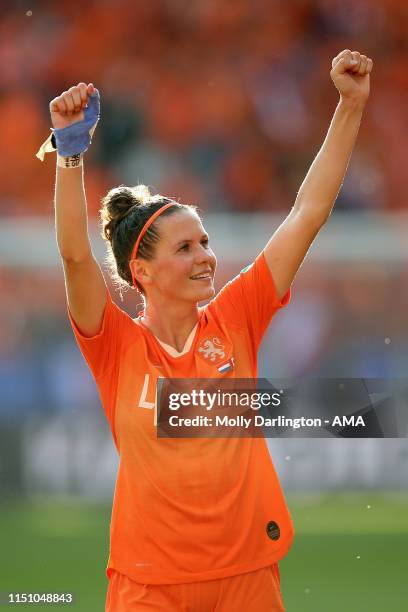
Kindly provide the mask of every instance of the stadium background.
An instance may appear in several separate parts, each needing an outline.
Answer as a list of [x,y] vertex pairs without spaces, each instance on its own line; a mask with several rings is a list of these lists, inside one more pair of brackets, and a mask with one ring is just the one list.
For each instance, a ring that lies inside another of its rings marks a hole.
[[[290,209],[305,173],[322,142],[338,98],[329,76],[331,58],[344,48],[361,51],[374,59],[371,94],[349,171],[333,214],[296,279],[291,306],[276,317],[262,345],[260,376],[406,377],[408,356],[407,312],[408,294],[406,212],[408,54],[408,6],[404,0],[233,0],[88,0],[85,4],[48,1],[3,0],[0,7],[0,127],[2,156],[0,172],[0,591],[73,591],[78,611],[103,609],[110,504],[117,461],[92,381],[74,342],[67,320],[63,282],[53,232],[54,159],[41,163],[33,156],[49,131],[48,102],[56,95],[79,81],[92,81],[102,92],[102,118],[86,162],[86,180],[93,244],[101,262],[105,256],[95,220],[100,198],[113,184],[145,182],[156,191],[200,206],[219,261],[218,288],[252,259]],[[332,440],[272,440],[270,445],[298,529],[295,546],[281,565],[284,594],[288,612],[405,610],[408,591],[406,586],[408,530],[408,446],[405,440]],[[135,295],[125,293],[123,307],[134,313]]]

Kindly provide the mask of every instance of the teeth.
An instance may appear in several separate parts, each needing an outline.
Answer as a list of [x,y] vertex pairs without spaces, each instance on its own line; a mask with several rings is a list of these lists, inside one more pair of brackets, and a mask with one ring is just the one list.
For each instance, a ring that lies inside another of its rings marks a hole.
[[210,274],[207,274],[203,275],[190,277],[193,279],[197,279],[210,278]]

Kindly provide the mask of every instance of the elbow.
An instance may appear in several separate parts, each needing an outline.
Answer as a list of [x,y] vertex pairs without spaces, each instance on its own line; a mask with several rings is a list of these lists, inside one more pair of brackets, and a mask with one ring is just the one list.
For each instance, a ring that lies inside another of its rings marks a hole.
[[67,263],[74,263],[72,264],[81,263],[87,260],[92,254],[91,244],[88,237],[76,234],[75,235],[71,232],[68,234],[57,232],[56,240],[60,256],[63,261]]
[[68,266],[77,265],[86,262],[92,255],[90,248],[85,251],[72,251],[72,249],[66,249],[59,247],[60,256],[64,264]]
[[316,210],[314,207],[299,203],[295,203],[293,210],[294,213],[298,219],[312,227],[317,231],[321,229],[329,219],[331,212],[331,207],[329,210],[325,209],[321,210],[321,209]]

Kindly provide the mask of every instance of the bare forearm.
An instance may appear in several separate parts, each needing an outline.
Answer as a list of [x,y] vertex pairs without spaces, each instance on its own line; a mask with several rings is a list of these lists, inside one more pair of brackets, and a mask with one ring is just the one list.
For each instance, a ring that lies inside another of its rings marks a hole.
[[324,223],[332,209],[344,179],[349,161],[355,144],[361,121],[364,108],[364,104],[358,101],[340,100],[333,117],[325,140],[320,150],[312,164],[299,190],[295,204],[295,209],[315,220],[317,224]]
[[68,260],[80,261],[90,254],[91,248],[88,234],[87,219],[87,209],[83,175],[83,167],[73,168],[68,169],[57,166],[56,177],[55,200],[55,217],[57,240],[59,250],[62,257]]

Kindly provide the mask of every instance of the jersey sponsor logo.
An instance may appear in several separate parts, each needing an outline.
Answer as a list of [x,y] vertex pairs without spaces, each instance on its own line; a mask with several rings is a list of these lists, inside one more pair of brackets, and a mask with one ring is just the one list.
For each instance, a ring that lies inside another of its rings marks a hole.
[[206,360],[214,364],[218,363],[225,358],[224,346],[221,341],[218,337],[214,337],[211,339],[206,339],[202,341],[198,349],[198,353]]

